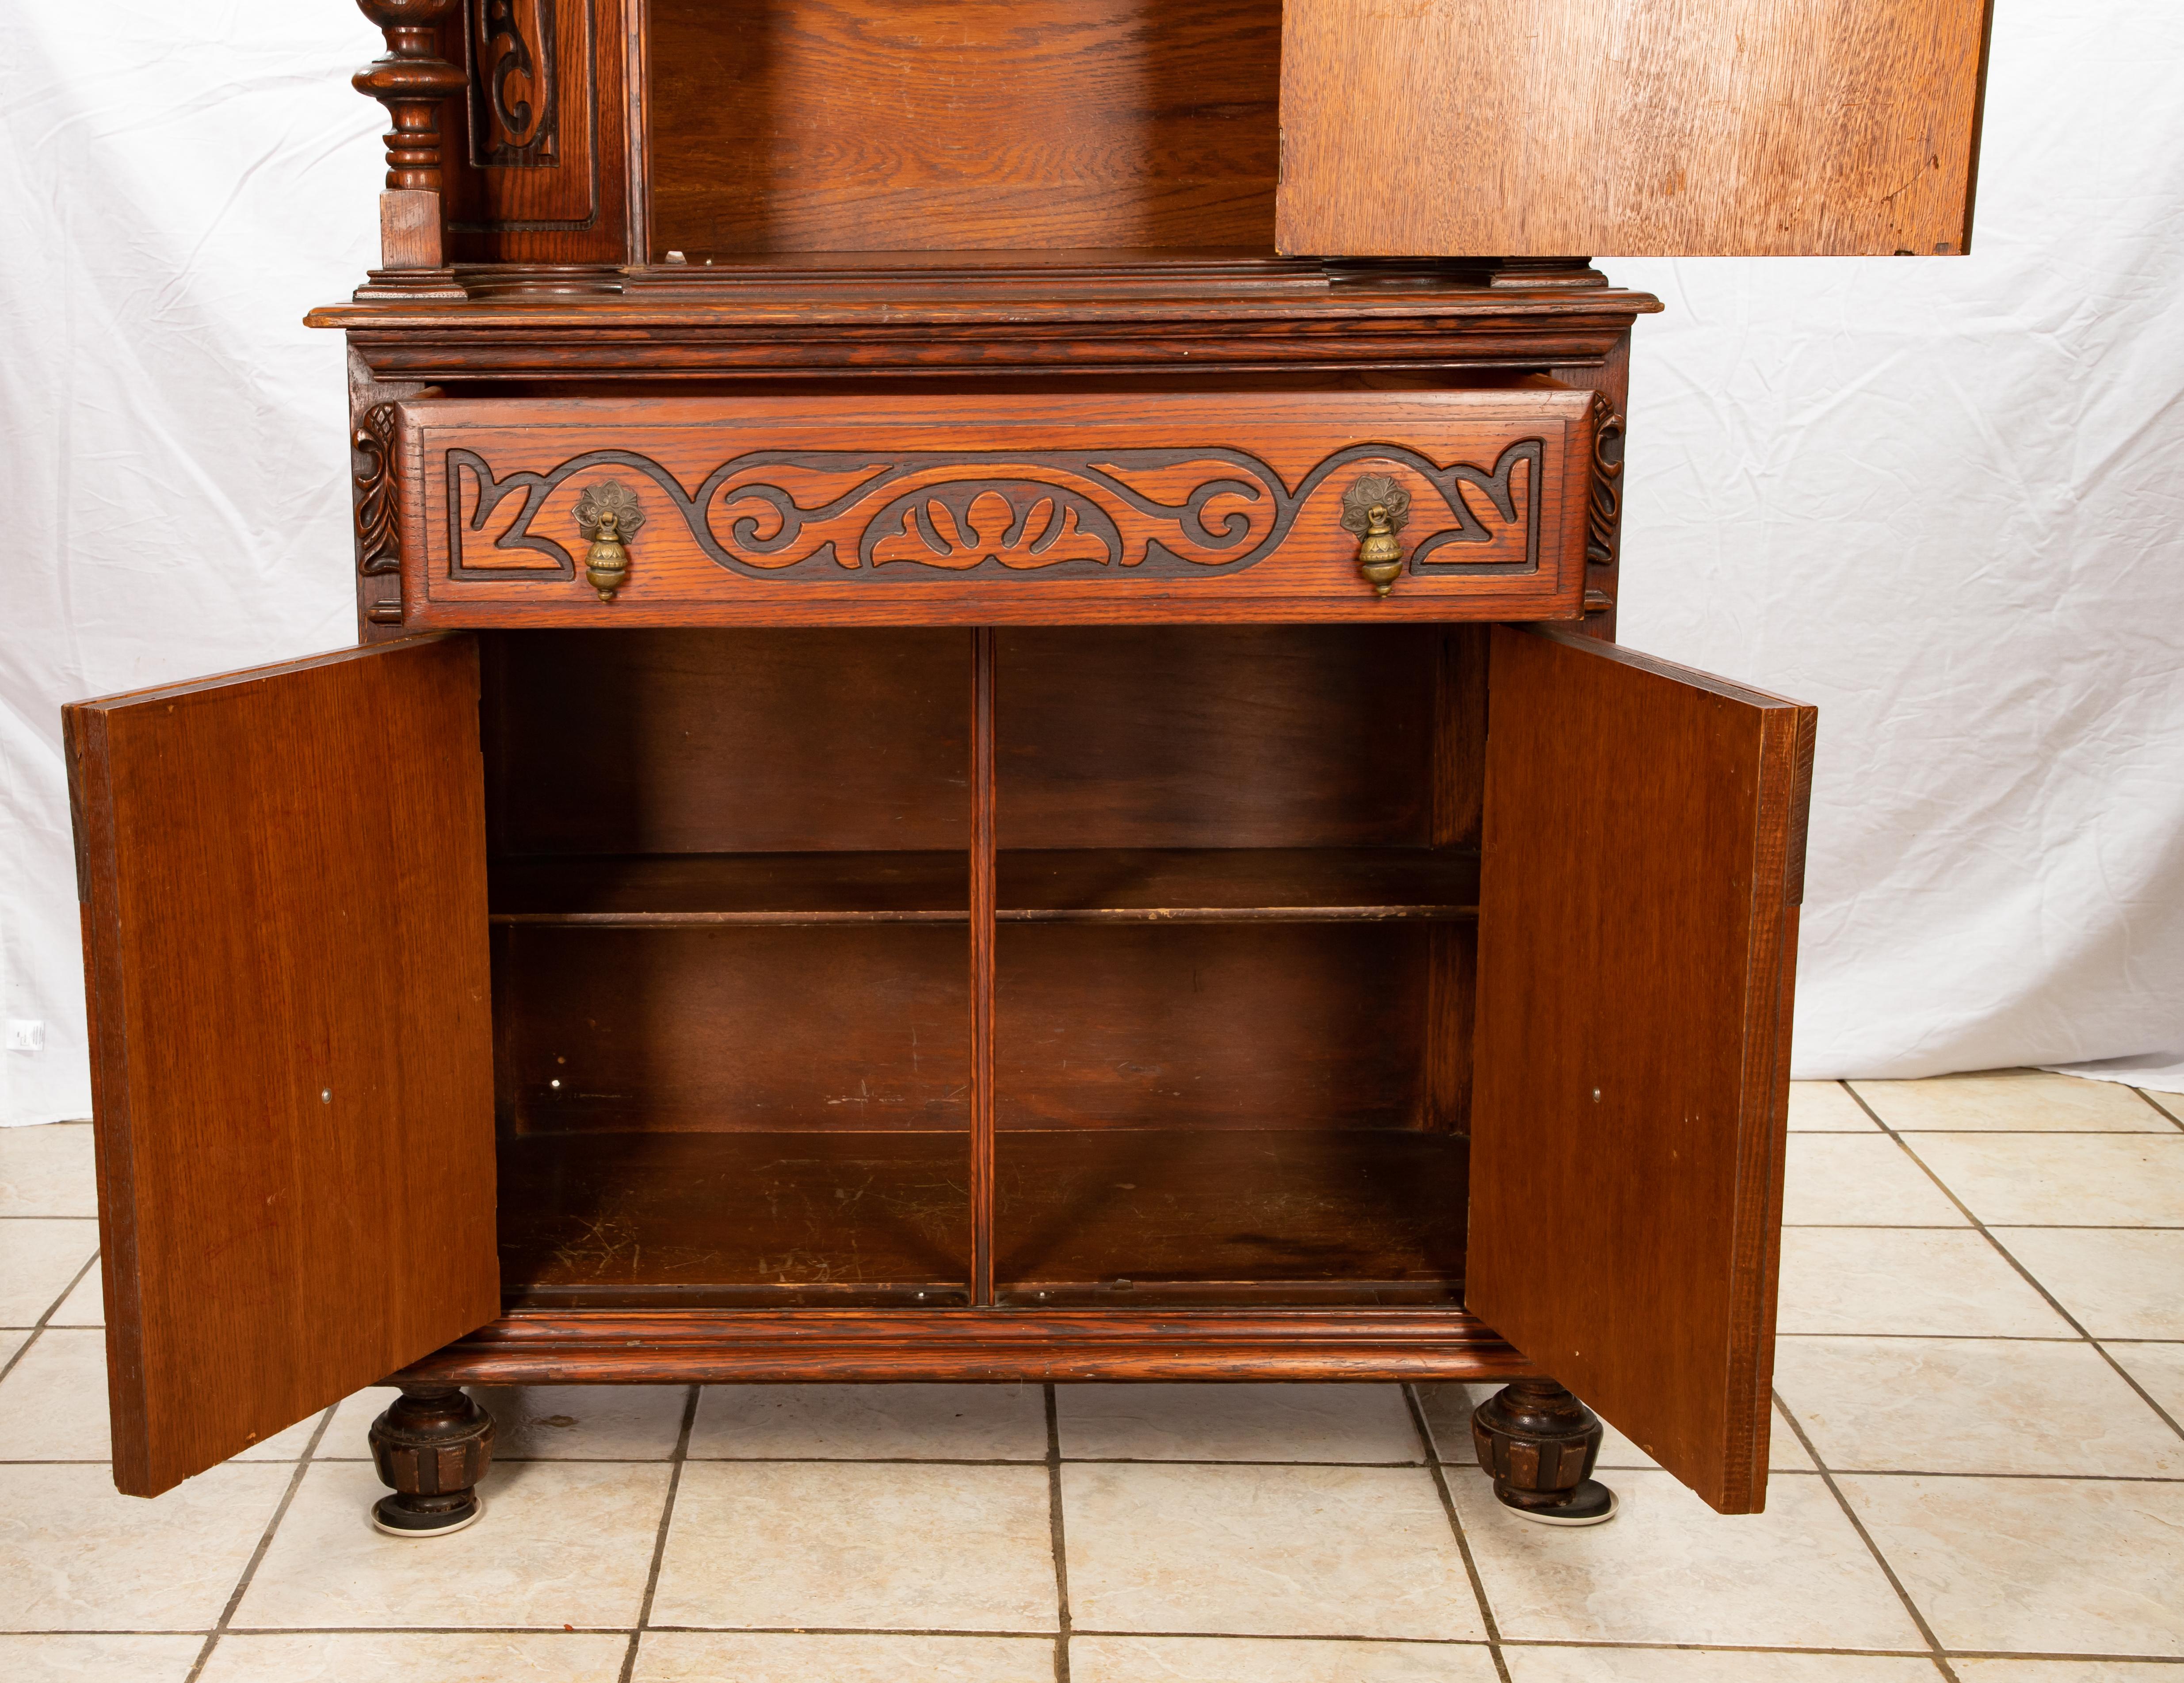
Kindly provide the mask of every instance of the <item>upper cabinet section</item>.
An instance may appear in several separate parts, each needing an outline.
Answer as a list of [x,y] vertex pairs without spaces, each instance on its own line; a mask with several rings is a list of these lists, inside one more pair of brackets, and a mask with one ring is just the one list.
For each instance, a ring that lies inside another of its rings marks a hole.
[[680,249],[695,264],[711,255],[945,250],[1162,249],[1272,246],[1280,25],[1279,0],[648,0],[652,261]]
[[1829,255],[1962,253],[1969,239],[1989,0],[1285,0],[1283,26],[1278,245],[1285,254],[1364,255]]

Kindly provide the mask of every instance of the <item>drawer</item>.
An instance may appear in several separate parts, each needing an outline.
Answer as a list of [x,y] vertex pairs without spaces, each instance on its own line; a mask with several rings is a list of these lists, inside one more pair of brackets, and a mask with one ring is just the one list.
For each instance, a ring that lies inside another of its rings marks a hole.
[[[1581,611],[1593,413],[1591,392],[1536,379],[1485,390],[1270,390],[1134,393],[421,399],[399,405],[395,441],[405,622],[415,627],[501,623],[904,623],[1576,618]],[[1359,571],[1360,542],[1379,499],[1401,557],[1384,596]],[[627,562],[593,549],[607,510]]]

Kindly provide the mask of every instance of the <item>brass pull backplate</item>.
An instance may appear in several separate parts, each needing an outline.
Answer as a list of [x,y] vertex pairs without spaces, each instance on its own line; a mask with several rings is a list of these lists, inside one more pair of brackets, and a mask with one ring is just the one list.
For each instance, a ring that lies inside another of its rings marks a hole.
[[635,493],[618,480],[610,479],[588,487],[577,499],[574,512],[582,532],[590,545],[586,561],[586,581],[597,591],[602,602],[611,602],[627,578],[630,560],[624,539],[632,537],[644,522],[644,514]]
[[1396,535],[1407,521],[1410,507],[1410,494],[1391,477],[1384,475],[1365,475],[1354,481],[1343,494],[1340,524],[1360,538],[1356,563],[1359,573],[1370,583],[1377,598],[1387,598],[1403,569],[1403,560]]

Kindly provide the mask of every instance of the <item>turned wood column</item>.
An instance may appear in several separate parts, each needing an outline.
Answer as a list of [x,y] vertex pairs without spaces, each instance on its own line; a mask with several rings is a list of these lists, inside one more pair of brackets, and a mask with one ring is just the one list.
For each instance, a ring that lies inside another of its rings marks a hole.
[[371,1513],[375,1528],[391,1535],[421,1536],[445,1534],[470,1525],[482,1510],[475,1489],[490,1465],[494,1427],[491,1416],[457,1386],[404,1384],[394,1402],[374,1421],[369,1431],[372,1457],[381,1479],[396,1492],[376,1502]]
[[1474,1410],[1471,1424],[1479,1465],[1491,1475],[1497,1500],[1523,1517],[1549,1524],[1578,1526],[1601,1523],[1613,1517],[1617,1503],[1612,1491],[1590,1478],[1604,1433],[1600,1419],[1570,1392],[1550,1379],[1515,1380]]
[[381,195],[382,265],[359,296],[421,293],[463,297],[446,267],[443,203],[446,161],[440,117],[444,103],[468,86],[464,70],[441,55],[441,26],[458,0],[357,0],[364,14],[386,34],[387,53],[356,74],[352,85],[387,106],[392,126],[384,137],[387,163],[386,189]]

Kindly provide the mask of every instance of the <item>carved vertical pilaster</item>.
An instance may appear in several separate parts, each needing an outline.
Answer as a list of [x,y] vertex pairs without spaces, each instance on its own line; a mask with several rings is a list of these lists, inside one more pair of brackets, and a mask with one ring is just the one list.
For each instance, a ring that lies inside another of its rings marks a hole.
[[387,106],[391,125],[385,138],[387,161],[387,189],[381,195],[382,263],[358,297],[463,298],[445,264],[443,134],[439,122],[443,104],[468,86],[465,71],[441,54],[441,26],[458,0],[357,0],[364,14],[385,33],[388,52],[352,79],[356,89]]
[[351,470],[359,642],[369,643],[404,634],[404,589],[401,570],[402,529],[401,482],[393,449],[396,403],[436,390],[421,383],[381,382],[354,347],[349,353]]

